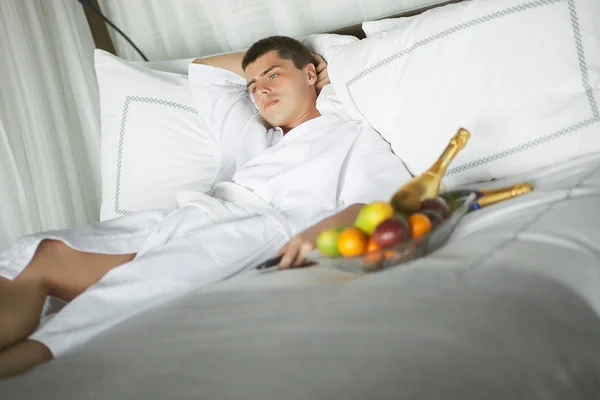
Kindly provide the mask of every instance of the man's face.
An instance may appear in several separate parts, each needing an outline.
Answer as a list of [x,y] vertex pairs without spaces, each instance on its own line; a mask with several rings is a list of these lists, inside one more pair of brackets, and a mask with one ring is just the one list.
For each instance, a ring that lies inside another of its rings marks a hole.
[[247,66],[244,72],[249,92],[253,97],[261,115],[270,125],[285,127],[293,123],[315,107],[316,95],[314,85],[316,81],[316,72],[313,64],[309,64],[300,70],[295,67],[293,61],[280,58],[278,51],[274,50],[263,55]]

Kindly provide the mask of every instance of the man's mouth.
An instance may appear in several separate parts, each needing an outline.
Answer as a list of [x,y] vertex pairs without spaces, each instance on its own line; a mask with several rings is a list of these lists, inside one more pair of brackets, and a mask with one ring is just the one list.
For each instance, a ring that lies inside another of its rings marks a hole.
[[264,109],[266,109],[275,104],[279,102],[279,100],[275,99],[271,99],[264,103]]

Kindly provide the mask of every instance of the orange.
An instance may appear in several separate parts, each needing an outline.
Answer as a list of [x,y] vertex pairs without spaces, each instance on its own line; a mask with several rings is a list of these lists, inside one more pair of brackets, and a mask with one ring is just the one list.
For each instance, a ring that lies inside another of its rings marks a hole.
[[413,238],[417,238],[423,236],[431,230],[432,225],[430,220],[425,214],[421,213],[414,213],[409,216],[408,221],[411,230],[411,234]]
[[398,252],[394,250],[383,250],[381,251],[375,251],[369,252],[364,256],[364,260],[366,264],[371,265],[377,265],[383,261],[388,260],[396,256]]
[[393,250],[386,250],[384,253],[385,258],[388,259],[389,259],[397,255],[398,253],[397,251]]
[[368,264],[375,264],[379,263],[382,259],[382,253],[380,250],[380,246],[372,239],[374,238],[369,238],[367,244],[365,259],[364,261]]
[[361,255],[365,253],[367,249],[368,238],[364,232],[358,228],[354,227],[350,227],[343,230],[340,235],[338,241],[338,249],[341,255],[347,257],[357,256]]
[[376,251],[380,249],[380,246],[372,239],[374,238],[369,238],[367,243],[367,247],[366,251],[369,252],[371,252]]
[[380,263],[383,259],[382,255],[380,251],[373,251],[375,252],[370,252],[365,255],[364,258],[364,262],[368,265],[376,265]]

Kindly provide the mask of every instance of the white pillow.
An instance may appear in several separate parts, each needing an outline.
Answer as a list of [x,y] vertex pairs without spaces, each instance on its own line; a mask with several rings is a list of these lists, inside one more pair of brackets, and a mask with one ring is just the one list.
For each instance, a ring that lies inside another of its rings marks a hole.
[[515,174],[600,150],[600,115],[597,102],[600,84],[600,0],[475,0],[448,7],[441,7],[404,21],[404,25],[392,31],[343,46],[329,62],[330,77],[342,102],[352,117],[367,121],[382,134],[413,174],[421,173],[436,159],[456,130],[462,126],[471,130],[472,137],[468,145],[458,156],[447,173],[447,185],[462,184]]
[[[349,35],[329,34],[313,34],[297,39],[301,42],[312,52],[317,53],[323,57],[327,61],[334,57],[336,53],[342,49],[346,45],[360,41],[357,37]],[[323,87],[316,100],[316,107],[322,115],[332,114],[340,117],[347,121],[352,119],[339,98],[332,84]]]
[[328,34],[311,34],[297,39],[312,52],[319,54],[327,61],[335,55],[342,47],[351,43],[354,43],[360,41],[357,37],[350,35]]
[[135,65],[101,50],[95,50],[95,64],[100,94],[101,120],[101,134],[102,202],[100,219],[105,220],[137,211],[160,208],[176,209],[176,193],[183,190],[205,191],[209,189],[216,172],[215,146],[208,133],[208,129],[198,115],[195,104],[189,89],[187,76],[152,70]]

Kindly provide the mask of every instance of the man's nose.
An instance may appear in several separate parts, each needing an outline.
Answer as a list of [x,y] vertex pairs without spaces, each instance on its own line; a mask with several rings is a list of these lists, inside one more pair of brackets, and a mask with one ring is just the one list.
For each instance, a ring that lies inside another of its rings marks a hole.
[[268,94],[270,91],[270,86],[267,84],[260,82],[258,83],[257,84],[257,91],[261,94]]

